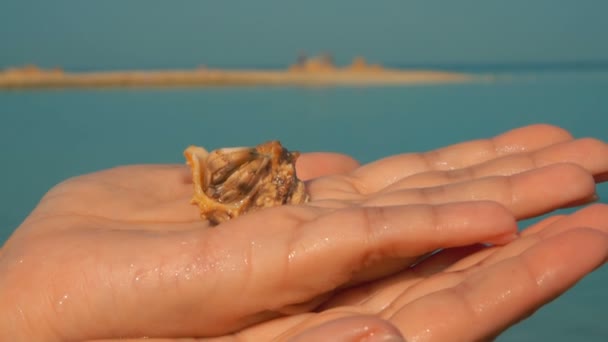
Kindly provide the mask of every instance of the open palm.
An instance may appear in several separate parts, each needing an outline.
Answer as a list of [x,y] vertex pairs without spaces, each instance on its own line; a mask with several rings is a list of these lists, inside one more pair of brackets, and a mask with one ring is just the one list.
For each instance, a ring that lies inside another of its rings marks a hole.
[[[493,139],[468,142],[429,153],[395,156],[360,167],[347,157],[329,154],[304,155],[297,166],[300,177],[310,180],[307,186],[312,200],[308,205],[279,207],[255,212],[211,228],[199,218],[197,207],[187,205],[192,191],[187,167],[162,165],[121,167],[68,180],[50,191],[2,249],[0,256],[0,291],[4,298],[0,336],[31,336],[49,340],[75,340],[145,336],[172,337],[217,336],[243,330],[239,336],[274,337],[303,333],[293,325],[318,316],[322,321],[346,305],[357,308],[349,312],[378,314],[389,318],[386,308],[358,306],[358,291],[368,292],[370,286],[381,286],[380,296],[385,305],[398,299],[382,297],[393,281],[397,289],[389,293],[411,293],[408,305],[440,287],[433,277],[421,282],[429,274],[441,271],[434,261],[455,250],[458,257],[447,258],[449,264],[461,257],[462,248],[482,242],[500,244],[511,241],[517,228],[514,220],[538,215],[562,207],[594,200],[594,180],[603,180],[608,169],[608,147],[595,140],[573,140],[566,132],[552,127],[535,126],[509,132]],[[374,285],[357,284],[387,276],[392,276]],[[419,262],[440,247],[447,250]],[[503,249],[513,250],[514,242]],[[265,324],[241,330],[260,322]],[[38,309],[24,312],[30,306]]]

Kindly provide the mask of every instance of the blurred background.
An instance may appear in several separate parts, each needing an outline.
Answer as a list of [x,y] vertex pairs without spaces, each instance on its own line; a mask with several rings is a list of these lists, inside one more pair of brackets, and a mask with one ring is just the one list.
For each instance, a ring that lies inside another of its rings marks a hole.
[[[364,162],[400,152],[424,151],[456,142],[491,136],[522,125],[544,122],[562,126],[578,136],[591,136],[608,141],[608,2],[599,0],[559,1],[542,0],[498,2],[465,0],[457,1],[335,1],[323,0],[291,1],[269,0],[247,1],[29,1],[3,0],[0,4],[0,69],[30,64],[69,71],[195,68],[202,65],[217,68],[284,69],[301,54],[330,53],[338,65],[349,63],[357,55],[386,67],[446,70],[493,76],[493,82],[379,87],[208,87],[204,88],[0,90],[0,242],[7,238],[51,186],[69,177],[122,164],[149,163],[183,163],[182,150],[191,143],[212,148],[234,145],[253,145],[269,139],[280,139],[286,146],[303,151],[329,150],[347,153]],[[608,270],[604,266],[565,295],[504,334],[497,340],[605,341],[608,336],[606,321]],[[605,203],[608,189],[601,184],[599,194]]]

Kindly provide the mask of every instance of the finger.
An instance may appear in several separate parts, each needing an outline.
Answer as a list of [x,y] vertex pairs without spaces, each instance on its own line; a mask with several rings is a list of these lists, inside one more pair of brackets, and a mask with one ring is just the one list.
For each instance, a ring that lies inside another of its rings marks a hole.
[[[584,208],[570,215],[557,215],[549,217],[537,223],[531,227],[523,231],[520,238],[501,248],[487,248],[483,251],[463,258],[446,268],[446,271],[455,272],[467,269],[475,266],[484,267],[501,261],[510,257],[516,256],[547,238],[580,227],[593,227],[595,229],[604,231],[608,233],[608,206],[604,204],[597,204]],[[419,267],[424,268],[426,263],[422,263]]]
[[405,341],[399,331],[390,322],[374,316],[361,315],[344,317],[328,321],[317,326],[309,328],[295,336],[289,339],[289,342],[328,341],[361,342],[359,341],[378,342],[394,342]]
[[489,248],[482,252],[463,258],[447,268],[446,270],[453,272],[467,269],[475,265],[481,267],[485,267],[517,255],[537,244],[542,243],[544,239],[580,227],[591,227],[608,233],[608,206],[604,204],[596,204],[591,206],[584,208],[570,215],[556,215],[543,220],[522,232],[520,238],[501,248]]
[[[367,296],[366,305],[378,308],[384,303],[396,297],[396,292],[412,286],[411,279],[418,279],[442,272],[459,272],[474,268],[481,268],[488,267],[509,258],[517,256],[536,245],[543,242],[545,238],[562,233],[580,226],[591,226],[608,233],[608,206],[598,204],[583,209],[570,216],[558,215],[547,218],[530,228],[534,233],[526,231],[522,232],[522,237],[504,246],[498,248],[479,245],[448,249],[435,254],[421,262],[410,270],[414,273],[408,272],[379,282],[372,287],[364,290]],[[413,297],[421,294],[411,290],[408,296]],[[397,289],[389,290],[397,282],[401,284]],[[445,281],[440,279],[440,283]],[[354,293],[349,296],[354,297]]]
[[[178,331],[187,336],[216,335],[234,331],[254,323],[276,317],[287,312],[307,311],[319,304],[315,299],[352,279],[356,273],[365,271],[367,267],[382,267],[382,261],[403,257],[415,257],[442,246],[466,245],[479,241],[502,240],[511,236],[516,229],[515,221],[505,209],[493,203],[475,203],[428,207],[365,208],[343,210],[309,221],[318,209],[307,207],[283,207],[250,214],[246,220],[233,220],[216,229],[148,235],[134,244],[125,232],[111,230],[111,238],[102,239],[95,233],[95,259],[107,261],[109,269],[123,279],[125,286],[114,287],[110,294],[99,287],[108,281],[99,278],[99,266],[88,265],[89,259],[76,256],[80,250],[75,247],[62,251],[80,276],[60,286],[69,292],[73,303],[81,302],[98,309],[99,317],[89,317],[91,322],[105,322],[103,331],[95,331],[101,336],[110,330],[121,336],[133,336],[142,331],[148,331],[150,336],[166,336]],[[85,327],[65,326],[62,331],[81,329]],[[133,254],[134,248],[143,252]],[[65,322],[70,322],[67,312]]]
[[534,125],[513,130],[490,139],[470,141],[454,145],[430,152],[417,154],[407,154],[389,157],[363,166],[355,171],[353,175],[365,190],[369,192],[377,191],[404,178],[418,173],[431,171],[460,169],[508,155],[528,152],[536,150],[561,142],[573,140],[571,135],[562,129],[546,125]]
[[[604,226],[606,221],[600,222],[596,220],[595,222],[570,220],[565,221],[566,215],[553,215],[542,220],[531,227],[526,229],[520,233],[521,238],[512,242],[508,245],[501,248],[486,248],[482,251],[464,257],[444,269],[451,272],[455,272],[467,269],[476,265],[480,266],[484,265],[488,265],[498,261],[503,260],[507,257],[516,255],[535,244],[543,240],[539,238],[528,238],[529,236],[545,230],[555,234],[559,233],[565,229],[572,229],[579,224],[583,226],[592,226],[598,228]],[[604,214],[608,220],[608,211]],[[427,267],[424,263],[421,267]]]
[[[359,282],[379,278],[411,264],[422,255],[443,247],[463,246],[481,241],[485,242],[504,243],[510,241],[516,232],[512,215],[508,215],[503,207],[490,202],[475,202],[462,204],[450,204],[438,206],[417,206],[351,209],[339,211],[332,215],[317,220],[318,228],[304,226],[308,234],[298,241],[296,250],[290,250],[290,255],[303,254],[314,245],[314,252],[319,246],[317,241],[321,237],[326,243],[339,241],[342,248],[331,251],[331,256],[318,256],[318,260],[324,260],[336,284]],[[307,278],[305,275],[293,275],[291,279]],[[345,256],[352,259],[341,259],[337,256]],[[353,254],[348,251],[356,250],[360,253]],[[306,267],[316,267],[312,264]]]
[[580,226],[591,226],[608,233],[608,205],[596,204],[581,210],[570,216],[558,215],[550,217],[538,223],[532,227],[530,232],[524,231],[521,238],[501,247],[486,247],[482,245],[477,245],[447,249],[435,254],[421,262],[407,272],[387,278],[372,284],[350,290],[331,301],[327,306],[346,305],[354,303],[363,303],[367,307],[373,310],[379,310],[385,307],[387,303],[392,301],[399,296],[401,292],[413,286],[426,277],[448,272],[448,276],[443,275],[435,278],[430,282],[425,280],[422,292],[417,287],[409,291],[406,297],[401,298],[401,301],[406,301],[452,285],[460,282],[461,273],[473,268],[481,269],[519,255],[539,244],[544,243],[542,239],[576,229]]
[[578,229],[552,237],[528,250],[519,256],[508,259],[468,276],[453,286],[410,302],[392,315],[390,320],[399,328],[407,339],[418,340],[428,340],[430,336],[434,340],[481,340],[491,338],[565,291],[587,274],[603,263],[608,256],[608,236],[604,233],[590,229]]
[[492,176],[469,181],[426,188],[414,188],[382,193],[365,202],[365,206],[379,206],[411,204],[437,204],[481,200],[493,201],[501,204],[510,210],[518,219],[522,219],[535,216],[576,203],[582,204],[595,199],[595,184],[592,176],[581,167],[573,164],[558,164],[510,176]]
[[[603,204],[598,204],[581,209],[573,214],[556,219],[549,219],[538,224],[538,227],[534,226],[522,232],[521,238],[498,250],[477,262],[478,265],[484,266],[493,264],[510,257],[517,255],[548,238],[555,235],[560,234],[579,227],[593,227],[598,230],[608,233],[608,206]],[[472,260],[464,260],[450,269],[452,271],[464,268],[471,264]]]
[[315,153],[307,153],[303,154],[299,157],[296,165],[298,177],[303,180],[307,180],[327,175],[348,173],[359,167],[359,163],[355,159],[343,154],[333,153],[317,152]]
[[403,179],[387,187],[385,191],[404,188],[431,186],[461,182],[491,176],[500,175],[504,176],[511,175],[537,168],[560,163],[571,163],[579,165],[595,176],[597,181],[601,181],[604,174],[608,172],[608,145],[598,140],[589,138],[559,143],[537,150],[525,153],[511,154],[466,168],[450,170],[443,170],[420,173]]
[[583,226],[588,227],[593,227],[608,232],[608,204],[598,203],[583,208],[570,215],[563,215],[553,221],[540,222],[525,230],[521,234],[525,237],[535,235],[539,235],[541,238],[553,235],[575,227],[579,227]]
[[602,230],[608,233],[608,206],[601,204],[597,204],[582,209],[571,215],[558,215],[545,219],[525,230],[521,234],[521,238],[500,249],[492,249],[492,253],[486,253],[483,255],[476,255],[470,258],[464,258],[448,269],[451,271],[456,271],[468,268],[475,264],[482,266],[492,264],[518,254],[536,244],[540,243],[547,238],[581,226],[594,227],[595,229]]
[[[247,277],[233,282],[252,284],[247,287],[249,291],[258,290],[249,296],[251,303],[246,305],[269,307],[273,305],[283,313],[286,305],[305,302],[316,295],[329,291],[356,278],[360,280],[383,276],[394,270],[391,261],[401,258],[398,269],[410,263],[420,255],[436,249],[440,246],[465,245],[480,241],[509,241],[516,230],[515,222],[505,209],[493,203],[482,203],[456,204],[434,207],[423,206],[386,208],[368,208],[341,210],[310,222],[309,213],[290,213],[297,227],[303,221],[300,228],[290,232],[288,224],[272,225],[263,212],[250,215],[247,221],[250,229],[236,228],[237,221],[232,221],[236,230],[228,229],[228,224],[213,232],[227,235],[236,245],[228,257],[217,258],[229,262],[231,258],[246,259],[250,265],[257,265],[254,272],[240,271],[238,275]],[[278,288],[277,279],[282,279]],[[300,309],[311,309],[309,305]],[[386,268],[385,261],[392,267]],[[265,227],[258,231],[257,227]]]

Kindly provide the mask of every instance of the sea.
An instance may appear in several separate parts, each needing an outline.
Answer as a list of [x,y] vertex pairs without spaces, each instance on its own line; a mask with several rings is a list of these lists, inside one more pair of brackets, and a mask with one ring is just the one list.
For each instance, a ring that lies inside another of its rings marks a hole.
[[[34,207],[49,188],[67,178],[119,165],[146,163],[184,163],[182,152],[190,143],[211,148],[253,145],[267,140],[279,139],[289,148],[304,151],[334,151],[348,154],[365,163],[393,154],[424,151],[467,140],[489,137],[517,127],[538,123],[548,123],[566,128],[578,137],[593,137],[608,141],[608,69],[607,65],[577,66],[552,66],[535,65],[527,67],[464,66],[459,69],[484,76],[470,83],[374,87],[236,87],[124,89],[72,89],[0,91],[0,244],[4,241]],[[587,277],[567,293],[501,335],[497,341],[608,341],[608,267],[603,267]],[[608,186],[599,185],[600,202],[608,203]],[[522,230],[531,222],[521,222]]]

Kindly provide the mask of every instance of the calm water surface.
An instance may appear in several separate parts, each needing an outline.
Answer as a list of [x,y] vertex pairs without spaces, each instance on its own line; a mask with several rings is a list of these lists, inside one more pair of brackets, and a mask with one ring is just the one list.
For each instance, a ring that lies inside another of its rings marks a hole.
[[[69,177],[122,164],[147,163],[182,163],[182,150],[191,143],[213,148],[230,145],[253,145],[268,139],[280,139],[286,146],[304,151],[331,150],[350,154],[364,163],[394,153],[428,150],[459,141],[490,136],[518,126],[542,122],[556,124],[571,130],[576,136],[592,136],[608,141],[608,72],[532,72],[501,76],[494,82],[454,85],[360,88],[224,88],[123,90],[69,90],[0,92],[0,154],[2,161],[0,174],[0,243],[16,228],[45,192],[56,183]],[[608,283],[608,269],[604,267],[587,278],[567,294],[501,336],[500,341],[570,340],[605,341],[608,337],[608,295],[605,290]],[[600,185],[599,196],[608,200],[608,188]]]

